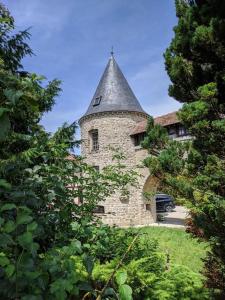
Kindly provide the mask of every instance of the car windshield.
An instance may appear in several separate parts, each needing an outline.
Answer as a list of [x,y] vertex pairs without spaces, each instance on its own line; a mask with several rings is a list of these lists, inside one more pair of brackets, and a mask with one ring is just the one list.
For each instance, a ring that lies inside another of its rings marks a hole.
[[172,196],[164,194],[156,194],[156,196],[155,196],[157,200],[165,200],[163,199],[173,200]]

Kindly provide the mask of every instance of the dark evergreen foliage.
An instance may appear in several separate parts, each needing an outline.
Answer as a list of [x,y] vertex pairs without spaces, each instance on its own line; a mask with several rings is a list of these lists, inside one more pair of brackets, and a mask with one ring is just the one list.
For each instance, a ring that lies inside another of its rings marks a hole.
[[[161,179],[170,192],[186,199],[191,211],[192,221],[189,222],[190,226],[188,230],[199,235],[209,241],[212,249],[206,261],[205,268],[205,273],[208,277],[207,285],[212,288],[220,290],[225,298],[225,171],[225,59],[225,0],[210,0],[192,1],[176,0],[176,7],[178,22],[174,29],[175,35],[165,53],[165,63],[167,71],[172,83],[169,88],[169,94],[184,105],[177,115],[193,137],[192,142],[180,143],[173,141],[165,142],[165,136],[152,124],[148,129],[148,135],[143,145],[148,148],[152,156],[146,160],[146,164],[154,175]],[[156,145],[152,138],[157,131],[159,133],[157,138],[160,142]],[[213,276],[209,275],[213,269]]]

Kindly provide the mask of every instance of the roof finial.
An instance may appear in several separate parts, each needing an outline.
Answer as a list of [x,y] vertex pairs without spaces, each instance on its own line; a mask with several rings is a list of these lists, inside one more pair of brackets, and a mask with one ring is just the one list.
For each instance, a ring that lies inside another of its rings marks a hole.
[[114,47],[112,45],[111,49],[111,53],[110,51],[112,58],[114,55]]

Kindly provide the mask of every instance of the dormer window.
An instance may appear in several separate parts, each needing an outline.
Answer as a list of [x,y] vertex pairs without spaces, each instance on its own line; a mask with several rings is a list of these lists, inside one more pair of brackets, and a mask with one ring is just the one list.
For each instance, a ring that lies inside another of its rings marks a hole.
[[98,106],[100,104],[102,97],[103,96],[99,96],[95,98],[94,101],[93,106]]

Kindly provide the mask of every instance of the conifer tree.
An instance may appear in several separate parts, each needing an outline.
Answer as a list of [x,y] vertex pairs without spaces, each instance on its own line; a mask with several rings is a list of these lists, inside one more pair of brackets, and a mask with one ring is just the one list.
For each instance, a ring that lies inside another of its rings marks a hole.
[[179,119],[193,138],[191,142],[181,143],[170,140],[163,129],[159,129],[159,125],[154,126],[152,118],[149,121],[147,135],[143,145],[151,155],[144,161],[149,168],[151,173],[159,178],[164,186],[172,193],[184,197],[190,207],[192,220],[188,230],[209,241],[212,248],[205,261],[205,271],[208,286],[214,289],[219,289],[225,298],[225,291],[225,117],[225,0],[198,0],[194,1],[176,0],[176,10],[178,22],[174,29],[175,35],[164,55],[166,69],[171,81],[168,94],[183,104],[178,114]]

